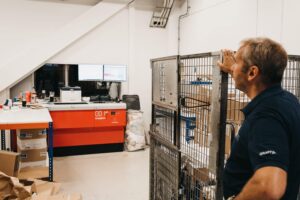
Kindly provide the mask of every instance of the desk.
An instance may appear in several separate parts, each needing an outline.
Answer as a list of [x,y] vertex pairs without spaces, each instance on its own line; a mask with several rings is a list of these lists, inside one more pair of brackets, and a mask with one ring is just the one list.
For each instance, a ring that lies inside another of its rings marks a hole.
[[45,128],[47,129],[48,141],[49,166],[49,180],[53,182],[53,128],[52,119],[49,113],[48,109],[13,109],[11,110],[0,110],[0,123],[1,137],[2,149],[5,149],[5,130],[26,129],[32,129]]

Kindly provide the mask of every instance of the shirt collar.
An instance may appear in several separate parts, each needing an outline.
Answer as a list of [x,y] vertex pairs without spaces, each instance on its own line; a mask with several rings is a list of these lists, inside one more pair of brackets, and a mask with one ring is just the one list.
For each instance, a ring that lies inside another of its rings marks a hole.
[[269,87],[260,93],[245,107],[241,110],[244,114],[245,116],[249,115],[260,102],[264,99],[268,97],[273,96],[283,91],[281,84],[276,84],[274,85]]

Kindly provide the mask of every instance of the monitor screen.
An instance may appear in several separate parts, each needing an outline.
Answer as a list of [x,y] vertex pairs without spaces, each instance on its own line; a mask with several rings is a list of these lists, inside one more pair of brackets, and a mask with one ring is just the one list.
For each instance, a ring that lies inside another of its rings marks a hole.
[[78,67],[78,80],[81,81],[102,81],[103,79],[103,65],[85,64],[79,64]]
[[125,65],[104,65],[104,81],[116,81],[120,82],[122,81],[126,81],[127,77],[127,66]]

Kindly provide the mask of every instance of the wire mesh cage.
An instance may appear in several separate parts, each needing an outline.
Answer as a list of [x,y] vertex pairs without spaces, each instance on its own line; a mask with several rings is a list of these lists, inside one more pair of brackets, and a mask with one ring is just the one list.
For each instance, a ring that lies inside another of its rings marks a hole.
[[300,56],[293,55],[289,55],[288,58],[288,63],[285,71],[284,74],[282,82],[282,87],[288,91],[292,93],[300,100]]
[[[181,168],[181,185],[183,193],[182,199],[187,200],[208,200],[219,199],[222,195],[220,185],[219,175],[223,167],[223,162],[219,163],[219,160],[224,160],[224,154],[221,158],[219,153],[224,147],[224,140],[220,136],[220,127],[215,125],[220,123],[220,95],[221,74],[217,66],[217,61],[221,59],[220,53],[203,53],[205,54],[189,55],[180,57],[180,144],[180,149],[182,157]],[[219,105],[216,106],[216,101]]]
[[[150,199],[153,200],[159,199],[166,200],[175,198],[176,199],[188,200],[217,199],[222,196],[220,176],[221,176],[224,163],[224,144],[225,116],[222,123],[221,111],[225,104],[222,106],[221,88],[227,93],[227,81],[225,90],[221,85],[222,75],[215,62],[221,58],[219,53],[206,53],[204,54],[191,55],[178,57],[176,56],[152,60],[152,91],[152,117],[150,161]],[[177,177],[177,181],[171,183],[170,177],[164,176],[158,172],[162,169],[170,171],[171,165],[177,169],[177,173],[168,173]],[[171,156],[172,163],[165,153],[170,153],[171,148],[177,156]],[[162,190],[167,182],[172,189],[166,188]],[[173,191],[176,187],[178,195],[173,195]],[[218,161],[223,159],[223,163]],[[176,93],[176,99],[173,97]]]
[[175,124],[176,116],[176,112],[167,108],[161,107],[163,106],[153,105],[153,120],[152,125],[153,123],[156,127],[156,131],[155,134],[159,134],[159,136],[170,143],[175,145],[176,141],[176,131],[175,133],[176,126],[175,128],[176,122]]
[[[156,64],[158,70],[156,74],[155,84],[153,85],[156,98],[153,98],[152,123],[154,126],[151,139],[151,179],[150,200],[167,200],[171,199],[190,200],[207,200],[222,199],[222,175],[224,164],[229,156],[232,141],[244,121],[244,116],[241,111],[251,100],[242,92],[236,89],[234,81],[232,77],[228,77],[219,71],[215,61],[221,60],[221,54],[217,52],[215,53],[205,53],[201,54],[171,57],[172,61],[168,61],[164,64],[160,63],[162,61],[166,61],[166,57],[158,60],[161,61]],[[300,56],[289,56],[288,64],[283,76],[282,87],[292,93],[300,100]],[[166,86],[170,84],[170,76],[173,87],[172,94],[177,94],[177,104],[174,104],[175,100],[173,95],[169,95],[169,90]],[[178,74],[178,80],[169,73]],[[171,70],[167,69],[171,64],[174,66]],[[174,176],[175,180],[168,176]],[[176,186],[179,190],[176,193]]]
[[151,136],[150,147],[150,200],[179,200],[179,174],[180,157],[180,153],[177,148],[169,144],[165,141],[160,139],[152,132]]
[[173,56],[164,58],[154,59],[151,61],[152,65],[152,124],[150,134],[150,200],[179,200],[179,182],[180,178],[179,174],[180,162],[181,156],[177,146],[178,142],[178,76],[177,72],[178,66],[178,56]]

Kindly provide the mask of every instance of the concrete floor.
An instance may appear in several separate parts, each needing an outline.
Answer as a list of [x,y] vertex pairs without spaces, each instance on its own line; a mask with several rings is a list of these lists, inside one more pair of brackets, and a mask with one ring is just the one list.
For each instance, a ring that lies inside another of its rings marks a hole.
[[108,153],[79,156],[73,156],[54,158],[54,181],[62,183],[61,193],[81,193],[84,200],[145,200],[149,199],[149,148],[145,150],[133,152]]

